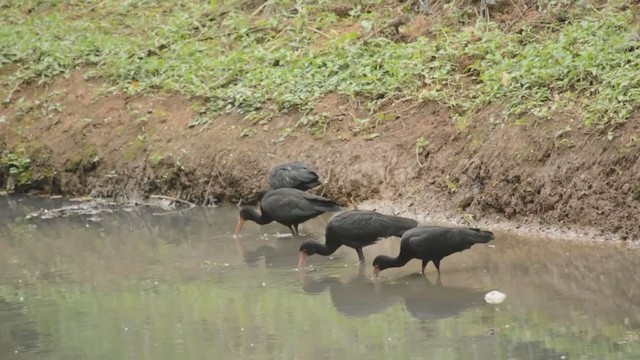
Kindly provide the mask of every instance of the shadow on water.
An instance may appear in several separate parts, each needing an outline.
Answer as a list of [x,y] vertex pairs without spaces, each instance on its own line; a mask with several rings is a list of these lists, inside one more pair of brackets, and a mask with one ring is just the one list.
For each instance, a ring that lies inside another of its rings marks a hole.
[[[371,262],[377,254],[397,255],[400,241],[392,237],[365,249],[366,263],[361,273],[353,265],[358,258],[352,249],[342,247],[332,257],[310,256],[308,274],[296,271],[299,244],[306,239],[323,240],[327,215],[303,224],[301,238],[281,237],[289,231],[279,224],[246,224],[239,239],[232,236],[238,213],[236,207],[199,208],[169,213],[150,207],[123,208],[99,214],[99,220],[81,216],[43,220],[25,220],[26,215],[41,208],[51,209],[70,204],[67,200],[23,197],[0,197],[0,358],[36,359],[41,358],[141,359],[210,358],[213,351],[217,357],[234,359],[293,358],[307,359],[324,358],[414,358],[420,354],[439,359],[571,359],[640,358],[640,277],[635,276],[640,265],[639,251],[615,246],[574,244],[497,235],[493,248],[479,245],[443,260],[441,282],[437,282],[434,267],[427,268],[428,280],[416,274],[421,265],[415,259],[402,268],[385,270],[376,286],[371,280]],[[508,295],[506,301],[498,306],[484,303],[484,293],[496,289]]]
[[317,280],[304,272],[300,274],[302,289],[305,293],[312,295],[317,295],[322,293],[328,291],[332,303],[336,310],[343,315],[355,317],[363,317],[382,312],[388,308],[399,300],[399,296],[386,292],[378,293],[370,280],[366,278],[364,268],[360,267],[358,275],[348,281],[343,282],[338,278],[334,276],[325,276]]
[[395,289],[392,288],[387,291],[401,291],[406,309],[413,316],[418,319],[425,320],[435,320],[455,317],[468,310],[477,307],[485,305],[483,298],[485,292],[462,287],[452,286],[444,286],[440,277],[433,285],[428,279],[416,274],[419,279],[412,280],[410,286],[404,286],[395,284]]
[[465,311],[472,308],[485,305],[483,298],[485,292],[456,286],[443,286],[440,276],[435,283],[420,274],[411,275],[401,279],[402,283],[381,284],[373,282],[365,274],[364,268],[360,267],[357,276],[345,282],[334,276],[327,276],[315,281],[309,274],[301,274],[302,288],[305,293],[315,295],[328,291],[333,305],[337,311],[347,316],[361,317],[383,312],[396,302],[403,302],[406,309],[414,318],[422,320],[435,320],[458,316]]
[[311,236],[301,236],[297,238],[286,236],[282,238],[275,238],[267,243],[264,242],[270,240],[271,236],[261,236],[254,242],[263,242],[261,245],[254,245],[250,248],[246,240],[238,238],[234,238],[240,252],[246,264],[251,267],[257,267],[262,260],[266,267],[279,268],[290,268],[294,265],[299,253],[299,244]]

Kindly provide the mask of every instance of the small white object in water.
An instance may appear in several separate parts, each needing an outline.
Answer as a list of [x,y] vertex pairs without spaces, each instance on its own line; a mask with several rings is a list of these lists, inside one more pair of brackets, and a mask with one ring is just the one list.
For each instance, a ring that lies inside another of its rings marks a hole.
[[491,248],[495,248],[495,245],[491,244],[486,245]]
[[128,331],[128,328],[126,327],[123,329],[126,331]]
[[487,303],[492,304],[498,304],[502,303],[505,299],[506,295],[498,291],[494,290],[486,294],[484,298]]
[[263,282],[262,285],[264,287],[266,287],[266,282]]
[[289,233],[288,234],[286,233],[282,234],[284,233],[276,233],[274,237],[277,238],[286,238],[293,237],[293,235]]

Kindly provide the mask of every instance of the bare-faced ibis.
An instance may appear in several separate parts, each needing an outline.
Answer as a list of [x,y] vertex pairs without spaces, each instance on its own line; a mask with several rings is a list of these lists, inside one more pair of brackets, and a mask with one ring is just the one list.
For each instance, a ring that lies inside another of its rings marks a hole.
[[387,215],[368,210],[347,210],[333,216],[327,224],[325,234],[325,244],[310,240],[301,244],[298,268],[303,268],[307,257],[316,254],[328,256],[335,252],[340,246],[344,245],[352,248],[357,251],[360,262],[364,263],[364,255],[362,251],[363,247],[376,243],[380,238],[384,238],[392,236],[400,237],[408,230],[417,226],[417,221],[407,218],[396,216]]
[[318,174],[307,166],[306,164],[299,162],[293,162],[289,163],[281,164],[272,168],[269,178],[269,184],[271,189],[290,188],[295,188],[304,191],[309,190],[318,186],[321,185]]
[[239,218],[235,231],[235,235],[238,235],[245,221],[250,220],[262,225],[270,223],[274,221],[288,227],[293,235],[298,235],[298,225],[308,220],[316,217],[326,212],[340,211],[342,208],[331,200],[323,197],[292,188],[283,188],[269,191],[263,194],[259,204],[260,210],[260,214],[253,207],[244,207],[240,209]]
[[403,266],[412,259],[422,259],[422,268],[421,273],[424,274],[425,267],[431,260],[440,274],[440,263],[442,259],[454,253],[463,251],[478,243],[487,243],[495,238],[493,233],[474,228],[459,228],[432,226],[422,226],[411,229],[403,234],[401,242],[399,255],[395,258],[382,255],[377,256],[373,261],[374,271],[374,277],[378,276],[379,272],[387,268]]

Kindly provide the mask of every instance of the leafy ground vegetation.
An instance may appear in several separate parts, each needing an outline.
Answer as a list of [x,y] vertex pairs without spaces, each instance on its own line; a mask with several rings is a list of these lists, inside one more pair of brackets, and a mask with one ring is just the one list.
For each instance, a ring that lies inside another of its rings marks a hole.
[[260,181],[271,165],[296,158],[313,164],[328,182],[321,191],[344,203],[370,199],[399,200],[441,212],[443,208],[469,224],[490,214],[540,224],[569,224],[598,227],[627,238],[640,234],[640,131],[638,127],[640,96],[640,4],[630,0],[405,0],[334,0],[114,1],[45,0],[0,2],[0,186],[11,189],[108,196],[173,192],[196,202],[247,199],[264,185]]
[[[2,78],[2,87],[15,88],[27,82],[45,83],[78,67],[90,67],[89,76],[105,79],[114,91],[133,93],[164,90],[202,99],[207,113],[195,123],[207,123],[218,112],[234,110],[245,112],[261,110],[264,116],[292,108],[309,109],[315,100],[329,93],[366,97],[373,105],[391,97],[436,101],[451,107],[462,123],[483,107],[499,105],[511,120],[525,122],[548,118],[556,111],[567,110],[580,114],[587,124],[612,127],[627,120],[640,101],[640,44],[631,1],[610,1],[606,6],[593,1],[534,1],[508,2],[516,19],[501,23],[491,19],[491,8],[470,1],[400,2],[369,0],[350,2],[332,0],[316,1],[106,1],[10,1],[3,5],[3,25],[0,29],[0,64],[13,70]],[[530,9],[540,10],[538,17],[522,22]],[[485,10],[490,21],[476,15]],[[388,25],[395,19],[401,26]],[[439,16],[429,16],[436,9]],[[407,27],[403,33],[394,30]]]

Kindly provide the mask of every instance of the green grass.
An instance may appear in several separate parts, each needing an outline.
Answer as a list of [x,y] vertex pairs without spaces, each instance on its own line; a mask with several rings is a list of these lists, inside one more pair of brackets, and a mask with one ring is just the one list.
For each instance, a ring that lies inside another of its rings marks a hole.
[[[521,118],[548,119],[558,110],[569,111],[588,125],[614,126],[627,120],[640,103],[640,47],[627,38],[634,33],[633,9],[622,10],[624,1],[614,1],[605,8],[595,9],[589,1],[577,1],[569,8],[566,1],[538,1],[540,9],[553,17],[562,12],[563,22],[553,22],[543,27],[525,27],[521,33],[506,32],[494,23],[472,19],[469,6],[461,6],[459,1],[445,7],[443,16],[433,17],[432,36],[419,38],[411,42],[396,42],[380,33],[364,42],[367,28],[378,29],[396,13],[378,0],[359,1],[343,19],[330,10],[340,1],[268,1],[259,8],[243,8],[245,1],[214,2],[202,1],[106,1],[105,2],[59,1],[8,2],[0,16],[0,64],[16,64],[18,70],[0,78],[1,85],[10,89],[23,82],[46,82],[79,67],[87,67],[90,75],[106,81],[111,90],[133,94],[148,92],[169,91],[204,100],[208,115],[195,120],[191,126],[206,124],[214,118],[210,113],[230,111],[272,113],[296,108],[307,112],[316,100],[331,92],[374,100],[400,96],[422,101],[436,101],[451,107],[462,122],[487,106],[497,106],[507,120],[531,123]],[[327,128],[322,124],[313,133],[322,134]],[[472,59],[468,66],[460,66],[463,59]]]
[[21,185],[28,184],[31,180],[32,176],[31,169],[31,159],[25,154],[24,150],[19,150],[16,152],[5,151],[0,154],[0,166],[5,167],[8,171],[8,175],[15,177],[17,184]]

